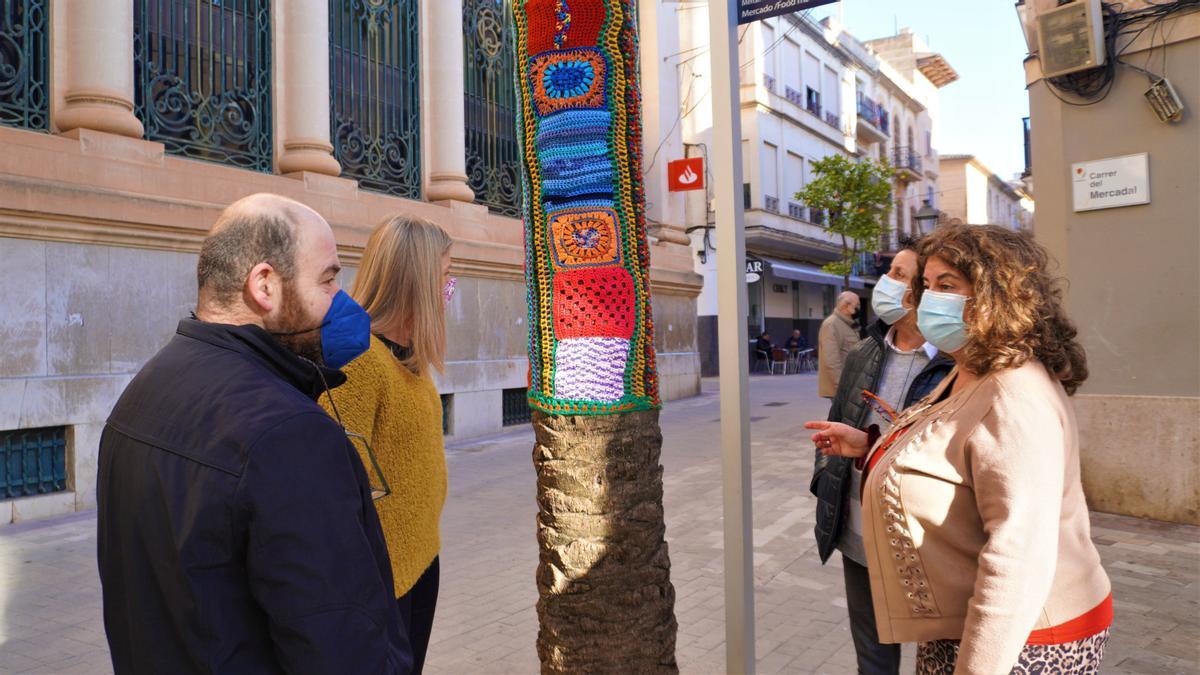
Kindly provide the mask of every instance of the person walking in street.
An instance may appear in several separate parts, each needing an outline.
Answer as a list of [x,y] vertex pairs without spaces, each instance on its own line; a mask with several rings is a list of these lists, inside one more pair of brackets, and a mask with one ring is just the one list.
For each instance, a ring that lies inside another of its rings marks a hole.
[[440,227],[426,220],[398,216],[385,221],[369,238],[351,294],[369,313],[372,335],[368,351],[345,368],[348,382],[320,402],[332,414],[338,412],[350,431],[362,435],[376,454],[379,471],[394,493],[375,502],[391,556],[395,596],[413,648],[415,673],[422,670],[431,632],[439,589],[440,518],[447,491],[441,400],[430,371],[444,369],[446,344],[445,309],[455,285],[449,274],[452,238]]
[[391,592],[392,572],[365,471],[343,428],[316,404],[317,395],[345,379],[336,369],[365,350],[370,320],[338,285],[339,266],[335,238],[324,218],[303,204],[275,195],[258,193],[227,207],[202,244],[197,271],[199,296],[194,318],[181,320],[174,338],[133,378],[110,415],[100,440],[98,488],[98,565],[102,586],[104,623],[115,673],[408,673],[412,657]]
[[[882,276],[873,291],[871,305],[879,320],[868,328],[868,336],[859,342],[849,354],[827,419],[865,430],[872,424],[886,427],[894,410],[902,410],[925,396],[953,369],[953,359],[926,342],[917,327],[910,286],[917,269],[917,254],[912,240],[904,239],[886,275]],[[879,643],[862,536],[862,512],[856,487],[861,481],[862,473],[849,458],[826,455],[818,451],[810,490],[817,498],[815,534],[822,563],[827,561],[835,549],[841,551],[848,614],[860,674],[899,673],[900,645]]]
[[834,312],[822,322],[818,337],[818,392],[820,396],[832,399],[836,394],[846,357],[850,351],[859,341],[860,337],[855,326],[854,316],[859,311],[860,299],[854,292],[844,291],[838,297]]
[[1089,515],[1081,483],[1077,427],[1069,398],[1087,378],[1086,357],[1063,307],[1061,286],[1049,275],[1049,254],[1028,235],[996,226],[941,226],[921,242],[918,269],[918,326],[925,338],[955,359],[956,367],[928,397],[901,413],[884,435],[875,426],[866,432],[838,422],[808,422],[815,443],[825,454],[858,458],[866,473],[861,487],[865,545],[879,637],[883,643],[918,642],[917,673],[1097,673],[1113,619],[1111,585],[1090,536]]

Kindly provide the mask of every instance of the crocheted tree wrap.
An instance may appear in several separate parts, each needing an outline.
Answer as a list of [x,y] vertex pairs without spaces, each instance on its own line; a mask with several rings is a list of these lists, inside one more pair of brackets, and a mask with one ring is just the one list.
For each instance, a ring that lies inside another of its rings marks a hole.
[[641,182],[642,136],[635,6],[634,0],[516,0],[513,11],[517,44],[518,133],[523,155],[527,293],[530,310],[530,406],[551,414],[606,414],[659,407],[649,289],[649,253],[645,230],[644,195]]

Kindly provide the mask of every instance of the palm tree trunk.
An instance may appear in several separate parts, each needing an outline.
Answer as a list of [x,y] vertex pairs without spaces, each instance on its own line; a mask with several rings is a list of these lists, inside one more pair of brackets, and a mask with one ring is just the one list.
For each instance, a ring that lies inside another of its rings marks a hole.
[[530,301],[530,404],[535,412],[539,561],[537,573],[539,629],[537,649],[544,673],[677,673],[675,657],[676,625],[662,502],[661,436],[649,284],[649,247],[646,237],[641,161],[643,148],[637,38],[637,0],[608,0],[586,4],[551,0],[520,0],[513,3],[512,17],[519,74],[517,130],[523,153],[526,278]]
[[663,485],[660,458],[662,439],[656,410],[597,416],[534,415],[536,442],[533,457],[537,471],[539,564],[537,569],[539,632],[537,647],[543,673],[677,673],[675,658],[676,621],[662,506]]

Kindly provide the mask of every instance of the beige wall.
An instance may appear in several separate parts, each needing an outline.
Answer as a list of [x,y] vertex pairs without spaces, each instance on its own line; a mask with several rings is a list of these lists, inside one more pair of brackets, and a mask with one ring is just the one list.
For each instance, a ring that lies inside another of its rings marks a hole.
[[[434,220],[454,237],[453,270],[460,282],[448,315],[449,352],[446,373],[437,379],[440,392],[454,395],[449,421],[452,439],[501,431],[501,392],[527,386],[527,311],[524,286],[524,235],[521,221],[492,215],[453,184],[461,181],[462,147],[446,140],[462,131],[462,114],[448,85],[422,100],[422,171],[429,202],[401,199],[359,189],[356,181],[330,176],[339,169],[325,148],[329,124],[321,113],[328,105],[319,69],[299,67],[316,55],[293,49],[296,35],[321,34],[319,19],[328,8],[316,1],[273,0],[275,64],[273,83],[275,160],[288,153],[288,176],[265,174],[166,155],[162,144],[90,130],[89,117],[62,136],[0,126],[0,288],[0,430],[67,426],[69,492],[0,502],[0,524],[94,507],[97,442],[108,412],[134,373],[167,341],[195,303],[195,258],[205,233],[225,206],[242,196],[265,191],[286,195],[313,207],[331,223],[338,240],[348,286],[370,231],[387,216],[404,213]],[[695,309],[701,278],[692,271],[692,252],[680,228],[682,197],[666,197],[662,190],[665,156],[660,157],[651,189],[651,287],[660,392],[665,401],[700,392]],[[68,60],[100,48],[89,41],[66,44],[72,3],[54,2],[53,10],[53,109],[66,107]],[[423,40],[423,57],[433,80],[462,49],[427,31]],[[680,138],[668,106],[658,106],[648,120],[645,144],[659,148],[660,134],[675,135],[665,147],[679,150]],[[436,14],[443,29],[459,31],[459,10],[441,1],[423,3],[426,18]],[[118,42],[132,29],[127,22],[101,31]],[[654,36],[673,50],[672,36],[661,30]],[[661,103],[662,86],[646,100]],[[90,69],[83,85],[102,78]],[[305,80],[301,73],[313,71],[318,81]]]
[[[1090,378],[1076,398],[1081,431],[1085,486],[1093,506],[1101,510],[1192,523],[1200,522],[1200,216],[1200,81],[1200,15],[1168,21],[1160,33],[1171,36],[1165,55],[1157,47],[1153,58],[1168,60],[1171,79],[1188,109],[1180,123],[1158,122],[1143,97],[1147,79],[1131,71],[1119,68],[1112,92],[1103,102],[1083,108],[1061,104],[1040,77],[1035,59],[1027,63],[1032,126],[1033,172],[1037,182],[1037,238],[1052,251],[1069,283],[1067,302],[1089,359]],[[1151,204],[1077,213],[1072,210],[1070,167],[1071,163],[1148,152]],[[1144,39],[1124,58],[1145,63]]]

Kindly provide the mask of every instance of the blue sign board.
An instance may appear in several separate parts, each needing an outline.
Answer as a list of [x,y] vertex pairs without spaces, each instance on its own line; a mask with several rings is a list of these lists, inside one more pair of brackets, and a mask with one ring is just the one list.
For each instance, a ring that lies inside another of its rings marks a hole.
[[809,9],[815,7],[835,2],[838,0],[737,0],[738,18],[739,25],[780,15]]

